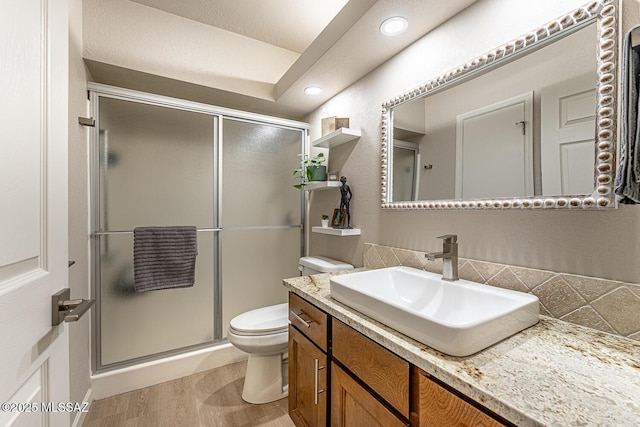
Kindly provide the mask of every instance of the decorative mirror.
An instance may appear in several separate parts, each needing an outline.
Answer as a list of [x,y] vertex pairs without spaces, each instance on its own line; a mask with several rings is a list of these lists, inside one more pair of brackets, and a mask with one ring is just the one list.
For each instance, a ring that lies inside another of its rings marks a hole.
[[383,104],[382,123],[382,207],[386,209],[568,208],[591,209],[616,207],[613,190],[617,119],[617,0],[602,0],[593,2],[491,51]]

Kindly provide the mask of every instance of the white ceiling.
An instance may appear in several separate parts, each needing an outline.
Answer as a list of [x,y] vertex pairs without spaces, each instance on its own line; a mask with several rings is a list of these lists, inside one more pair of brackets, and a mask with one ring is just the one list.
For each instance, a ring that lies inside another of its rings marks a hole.
[[[129,0],[164,14],[163,22],[176,22],[176,28],[181,28],[185,20],[195,21],[217,30],[224,30],[225,41],[231,36],[246,40],[245,45],[258,43],[267,60],[271,51],[283,57],[282,52],[288,52],[290,60],[278,69],[274,78],[274,67],[269,68],[271,75],[261,78],[258,68],[243,82],[234,81],[235,86],[227,85],[229,77],[216,79],[213,69],[205,82],[186,79],[187,72],[177,72],[173,75],[157,75],[139,67],[130,67],[115,60],[103,59],[91,45],[87,48],[88,35],[99,20],[92,20],[88,26],[85,12],[85,59],[95,81],[261,113],[299,119],[316,109],[323,103],[392,57],[406,47],[477,0],[220,0]],[[377,30],[384,19],[398,14],[410,20],[407,32],[393,38],[382,36]],[[238,71],[232,75],[247,76],[247,62],[229,57],[224,66]],[[85,7],[101,8],[96,14],[103,14],[110,6],[109,1],[85,0]],[[321,86],[325,91],[320,95],[312,96],[304,95],[304,88],[311,85]],[[262,90],[251,91],[254,86]]]
[[320,33],[346,4],[348,0],[270,0],[266,1],[252,0],[131,0],[169,13],[196,21],[299,53],[303,53]]

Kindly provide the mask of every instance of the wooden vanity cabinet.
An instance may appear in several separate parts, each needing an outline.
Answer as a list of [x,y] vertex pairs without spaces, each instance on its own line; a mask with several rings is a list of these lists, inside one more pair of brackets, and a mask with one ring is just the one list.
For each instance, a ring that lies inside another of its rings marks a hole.
[[327,423],[327,401],[328,397],[327,386],[328,359],[326,354],[328,344],[327,333],[328,326],[327,319],[327,314],[290,292],[289,297],[289,318],[291,323],[289,327],[289,393],[288,398],[289,414],[296,426],[301,427],[325,427]]
[[301,427],[323,427],[327,425],[327,355],[316,346],[306,337],[294,327],[289,325],[289,393],[288,397],[289,413],[296,426]]
[[372,426],[395,427],[406,426],[421,427],[514,427],[511,423],[492,413],[467,397],[445,385],[419,368],[409,363],[354,329],[336,319],[294,294],[289,292],[290,321],[289,332],[289,414],[297,427],[368,427]]
[[339,362],[404,417],[408,419],[409,415],[409,363],[340,321],[332,318],[332,357]]
[[342,369],[337,363],[332,362],[331,385],[331,427],[372,426],[408,426],[409,408],[409,364],[388,350],[336,319],[332,319],[332,358],[346,369]]
[[507,422],[503,423],[499,421],[444,387],[436,381],[427,373],[413,365],[411,375],[411,383],[412,391],[411,404],[412,408],[411,415],[411,427],[499,427],[512,426],[513,424]]

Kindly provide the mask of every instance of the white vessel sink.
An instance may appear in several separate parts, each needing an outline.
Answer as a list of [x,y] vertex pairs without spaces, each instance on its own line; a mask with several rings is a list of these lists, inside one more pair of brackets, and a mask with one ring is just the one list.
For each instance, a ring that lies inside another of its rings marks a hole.
[[408,267],[392,267],[337,276],[330,279],[330,292],[332,298],[400,332],[441,352],[454,356],[466,356],[477,352],[518,332],[537,323],[539,319],[539,299],[533,295],[462,280],[452,282],[444,281],[439,275]]

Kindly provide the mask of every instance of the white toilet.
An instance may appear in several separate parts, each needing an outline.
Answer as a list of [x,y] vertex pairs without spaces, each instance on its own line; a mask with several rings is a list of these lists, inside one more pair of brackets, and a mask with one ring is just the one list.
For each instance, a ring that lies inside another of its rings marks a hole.
[[[249,311],[234,317],[231,321],[227,335],[229,342],[239,349],[249,354],[242,395],[243,399],[249,403],[258,404],[267,403],[286,397],[288,393],[288,302]],[[326,272],[349,270],[353,269],[352,265],[324,257],[304,257],[300,259],[299,268],[302,275],[308,275]]]

